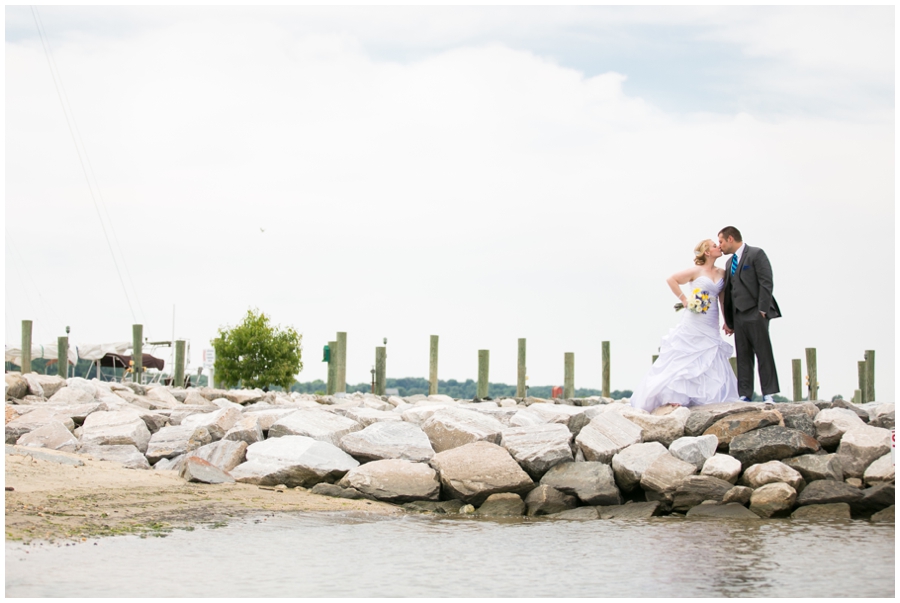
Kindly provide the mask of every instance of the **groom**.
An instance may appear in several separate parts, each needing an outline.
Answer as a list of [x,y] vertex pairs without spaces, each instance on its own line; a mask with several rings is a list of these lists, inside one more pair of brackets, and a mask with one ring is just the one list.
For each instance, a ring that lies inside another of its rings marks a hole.
[[759,375],[764,401],[773,401],[772,394],[780,392],[769,333],[769,320],[782,316],[773,295],[773,282],[770,262],[762,249],[745,245],[737,228],[728,225],[717,234],[722,254],[732,254],[731,260],[725,265],[724,302],[724,330],[727,335],[734,334],[737,357],[738,390],[742,400],[750,401],[753,393],[755,357],[759,359]]

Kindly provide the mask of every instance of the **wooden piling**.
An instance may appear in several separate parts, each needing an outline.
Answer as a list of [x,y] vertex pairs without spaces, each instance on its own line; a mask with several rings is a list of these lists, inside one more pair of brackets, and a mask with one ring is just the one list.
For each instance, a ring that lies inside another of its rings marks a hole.
[[866,388],[864,396],[866,402],[870,402],[875,401],[874,375],[875,371],[875,350],[866,350],[865,354],[866,370]]
[[858,389],[860,393],[860,403],[864,402],[867,391],[867,363],[864,359],[863,361],[858,361]]
[[438,353],[439,335],[430,335],[430,342],[429,365],[429,395],[434,395],[438,394]]
[[142,324],[133,324],[133,350],[132,359],[133,363],[132,370],[132,379],[134,383],[141,383],[142,367],[142,358],[143,328]]
[[326,394],[331,395],[335,393],[334,389],[335,385],[336,353],[337,345],[337,341],[328,341],[329,351],[329,356],[327,370],[327,375]]
[[610,341],[602,341],[602,396],[608,398],[610,397]]
[[58,338],[58,375],[64,378],[68,378],[68,336],[62,336]]
[[526,363],[526,338],[518,338],[518,345],[517,378],[516,398],[523,398],[527,396],[526,381],[527,372]]
[[478,350],[478,378],[476,396],[477,398],[482,399],[488,397],[489,389],[489,350]]
[[855,404],[861,404],[862,396],[861,390],[857,388],[854,392],[852,402]]
[[22,346],[21,371],[23,375],[32,372],[32,320],[22,320]]
[[336,338],[336,361],[335,374],[334,393],[346,392],[346,356],[347,336],[347,332],[338,332]]
[[375,373],[375,394],[381,396],[385,395],[386,360],[386,346],[376,346]]
[[570,352],[566,352],[564,355],[564,388],[563,397],[566,399],[570,399],[574,398],[574,353]]
[[797,402],[802,400],[802,363],[801,359],[792,359],[793,394],[793,401]]
[[185,355],[185,340],[175,340],[175,367],[174,372],[173,387],[184,387]]
[[817,377],[816,354],[816,348],[806,348],[807,374],[809,392],[808,401],[814,401],[818,400],[818,384]]

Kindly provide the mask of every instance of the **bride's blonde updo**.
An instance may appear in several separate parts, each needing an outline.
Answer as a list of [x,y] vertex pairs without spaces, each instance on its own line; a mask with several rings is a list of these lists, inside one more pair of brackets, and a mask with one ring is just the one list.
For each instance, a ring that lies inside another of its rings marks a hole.
[[712,241],[708,239],[701,242],[695,247],[694,254],[695,255],[694,262],[696,265],[701,266],[705,265],[707,258],[706,253],[712,245]]

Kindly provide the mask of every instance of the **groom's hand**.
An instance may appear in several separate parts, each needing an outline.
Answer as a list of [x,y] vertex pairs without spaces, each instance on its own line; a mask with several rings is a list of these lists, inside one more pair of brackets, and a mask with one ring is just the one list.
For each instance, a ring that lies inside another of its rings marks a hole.
[[726,335],[730,336],[734,333],[733,329],[729,328],[727,324],[724,324],[723,327],[722,327]]

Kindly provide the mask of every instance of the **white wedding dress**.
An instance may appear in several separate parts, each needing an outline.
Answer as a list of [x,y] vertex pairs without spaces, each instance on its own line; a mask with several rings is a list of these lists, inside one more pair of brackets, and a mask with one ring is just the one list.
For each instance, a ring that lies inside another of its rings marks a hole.
[[690,283],[690,290],[697,288],[709,292],[711,303],[707,314],[698,314],[685,309],[681,322],[662,339],[659,356],[631,397],[631,405],[649,412],[665,404],[678,404],[682,406],[692,406],[723,402],[739,401],[736,378],[729,362],[734,348],[720,336],[718,296],[724,287],[724,278],[715,283],[705,275]]

